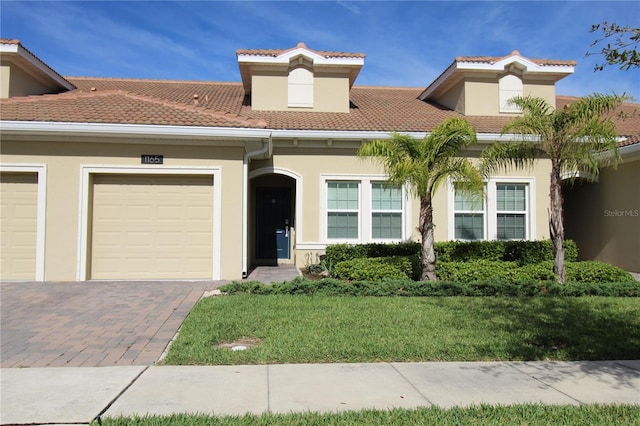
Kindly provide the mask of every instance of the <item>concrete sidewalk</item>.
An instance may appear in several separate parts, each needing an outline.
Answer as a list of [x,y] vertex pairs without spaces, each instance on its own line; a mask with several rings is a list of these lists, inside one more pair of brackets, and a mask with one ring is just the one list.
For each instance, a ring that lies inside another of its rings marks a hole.
[[436,405],[442,407],[465,406],[482,403],[507,405],[522,403],[569,404],[617,403],[640,404],[640,361],[601,361],[597,362],[475,362],[344,364],[311,364],[220,366],[134,366],[1,369],[1,424],[87,424],[96,418],[138,414],[202,413],[212,415],[231,415],[312,411],[322,412],[366,409],[387,409],[398,407],[411,408]]

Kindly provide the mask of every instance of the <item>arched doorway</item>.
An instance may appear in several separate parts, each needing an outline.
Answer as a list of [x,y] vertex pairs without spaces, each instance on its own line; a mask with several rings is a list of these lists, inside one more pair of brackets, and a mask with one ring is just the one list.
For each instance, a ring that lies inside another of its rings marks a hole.
[[278,172],[272,168],[266,168],[253,171],[250,175],[250,215],[249,219],[251,264],[255,266],[262,265],[276,265],[280,263],[295,263],[295,258],[294,254],[296,226],[296,179]]

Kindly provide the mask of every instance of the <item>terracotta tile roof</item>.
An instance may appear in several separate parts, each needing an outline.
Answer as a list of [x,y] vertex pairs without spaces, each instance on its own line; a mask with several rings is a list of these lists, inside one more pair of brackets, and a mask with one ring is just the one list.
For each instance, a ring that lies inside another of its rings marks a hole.
[[240,117],[236,114],[200,108],[194,104],[183,104],[164,99],[153,98],[120,90],[108,90],[92,92],[73,91],[61,94],[23,97],[0,100],[0,116],[4,120],[58,122],[162,125],[225,127],[265,127],[266,123],[258,119],[254,120]]
[[[417,100],[423,88],[376,87],[354,86],[350,92],[351,107],[349,113],[253,111],[246,97],[241,83],[90,78],[67,77],[79,89],[60,94],[4,99],[0,100],[0,116],[2,120],[29,121],[168,125],[185,126],[245,127],[298,130],[311,130],[429,132],[445,118],[463,115],[436,104]],[[624,111],[629,117],[625,119],[615,118],[620,134],[627,137],[622,146],[640,143],[640,121],[638,117],[640,104],[625,104]],[[511,117],[501,116],[467,116],[466,118],[479,133],[499,133]],[[559,96],[556,103],[559,108],[578,98]]]
[[[519,51],[515,50],[507,55],[501,57],[489,56],[460,56],[456,57],[455,62],[475,63],[484,63],[493,64],[504,59],[514,56],[522,56]],[[571,66],[576,66],[577,62],[572,60],[561,60],[543,59],[525,58],[532,62],[542,66],[564,65]]]
[[298,48],[303,48],[326,58],[365,58],[365,54],[361,53],[338,52],[314,50],[309,48],[301,41],[296,47],[288,49],[240,49],[236,51],[236,55],[252,55],[261,56],[276,57]]
[[[640,143],[640,104],[626,103],[620,107],[612,117],[612,118],[615,123],[618,134],[627,138],[618,145],[622,147]],[[557,96],[556,101],[556,108],[561,108],[579,99],[578,97],[564,96]]]

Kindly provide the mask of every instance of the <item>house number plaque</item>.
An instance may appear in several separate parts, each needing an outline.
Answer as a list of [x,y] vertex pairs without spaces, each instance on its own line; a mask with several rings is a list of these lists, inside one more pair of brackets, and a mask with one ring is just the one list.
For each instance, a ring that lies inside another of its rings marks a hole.
[[141,155],[141,164],[163,164],[163,155]]

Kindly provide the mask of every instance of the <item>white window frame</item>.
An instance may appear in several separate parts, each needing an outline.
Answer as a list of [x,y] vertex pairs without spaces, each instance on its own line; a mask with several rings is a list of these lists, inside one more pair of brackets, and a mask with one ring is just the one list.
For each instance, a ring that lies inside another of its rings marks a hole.
[[[453,213],[451,221],[453,239],[461,241],[479,241],[487,239],[488,228],[487,224],[488,220],[487,216],[487,207],[486,198],[481,201],[482,205],[482,210],[456,210],[455,203],[455,183],[451,184],[453,193],[452,198],[453,198],[453,202],[451,206],[451,209]],[[482,218],[483,228],[482,237],[476,240],[472,240],[460,238],[455,238],[455,216],[457,213],[464,214],[482,214]],[[485,186],[485,192],[486,190],[486,184]]]
[[[389,176],[383,175],[363,175],[321,174],[319,184],[320,189],[319,210],[320,214],[319,223],[319,233],[321,244],[330,244],[347,243],[351,244],[375,242],[399,242],[407,240],[411,235],[411,225],[410,194],[404,186],[402,188],[402,208],[401,212],[402,216],[402,234],[400,239],[376,239],[372,238],[372,214],[374,211],[372,208],[372,183],[377,183],[387,181]],[[328,212],[337,210],[328,210],[328,183],[337,181],[350,182],[359,182],[358,233],[358,239],[346,239],[328,238]],[[399,212],[395,210],[392,212]]]
[[370,213],[369,211],[370,220],[369,229],[371,233],[371,241],[398,241],[398,238],[373,238],[373,216],[375,213],[384,214],[400,214],[401,222],[401,230],[400,241],[404,234],[403,229],[404,231],[403,221],[405,201],[404,196],[403,188],[400,186],[400,200],[401,206],[399,210],[389,209],[385,209],[375,210],[373,207],[373,184],[380,184],[384,187],[386,180],[371,180],[369,183],[369,188],[371,192],[370,205]]
[[[495,198],[495,202],[493,203],[495,210],[495,219],[496,223],[495,230],[496,240],[498,235],[497,224],[497,218],[499,214],[510,214],[523,215],[525,219],[525,233],[524,240],[530,239],[529,228],[528,224],[530,215],[529,209],[529,205],[530,193],[529,187],[526,183],[506,181],[507,182],[496,182],[495,187],[496,194]],[[524,212],[519,210],[498,210],[497,203],[497,185],[524,185],[525,189],[525,208]],[[503,241],[507,241],[511,239],[501,239]]]
[[[485,214],[485,236],[484,240],[497,240],[497,216],[499,212],[497,208],[497,184],[524,184],[526,189],[525,230],[525,236],[524,240],[534,240],[536,237],[536,207],[535,198],[536,190],[535,183],[535,178],[531,177],[494,176],[485,181],[485,198],[484,202]],[[455,190],[453,181],[449,181],[448,186],[448,240],[455,240],[466,241],[455,238]],[[500,211],[500,213],[511,213],[508,211]],[[518,211],[513,213],[521,214],[523,212]]]
[[[337,180],[333,179],[325,181],[327,207],[326,208],[325,217],[327,221],[325,233],[325,238],[328,240],[341,240],[349,242],[358,242],[362,235],[362,182],[357,180]],[[354,209],[331,209],[328,205],[328,193],[329,195],[328,186],[331,183],[354,183],[358,185],[357,189],[358,197],[358,206]],[[357,238],[330,238],[328,234],[329,232],[328,215],[331,213],[356,213],[358,225],[357,230]]]

